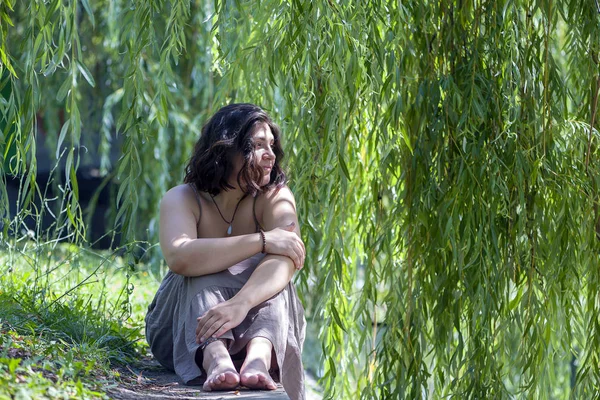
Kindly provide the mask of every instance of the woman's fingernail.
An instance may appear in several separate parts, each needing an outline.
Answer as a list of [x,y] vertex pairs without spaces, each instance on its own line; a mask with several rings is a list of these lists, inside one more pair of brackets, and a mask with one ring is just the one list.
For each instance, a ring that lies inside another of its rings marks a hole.
[[205,340],[202,336],[200,339],[200,342],[204,342]]

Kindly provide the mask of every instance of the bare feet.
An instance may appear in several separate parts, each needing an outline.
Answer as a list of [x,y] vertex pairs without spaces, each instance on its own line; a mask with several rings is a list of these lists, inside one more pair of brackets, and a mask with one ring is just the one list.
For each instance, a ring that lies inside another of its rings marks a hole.
[[252,389],[275,390],[277,387],[275,383],[271,378],[263,361],[259,359],[254,360],[249,362],[245,362],[242,368],[240,377],[242,385]]
[[240,379],[242,385],[252,389],[275,390],[277,387],[275,383],[271,378],[268,372],[271,362],[272,344],[268,339],[261,337],[251,339],[246,348],[247,352],[246,357],[240,371]]
[[204,391],[230,390],[234,389],[240,384],[240,378],[224,345],[221,341],[216,341],[206,346],[204,353],[203,367],[207,372],[207,378],[203,386]]
[[233,390],[238,386],[240,382],[240,378],[235,368],[230,369],[221,365],[217,365],[214,369],[207,371],[208,377],[203,385],[203,389],[206,391],[227,390]]

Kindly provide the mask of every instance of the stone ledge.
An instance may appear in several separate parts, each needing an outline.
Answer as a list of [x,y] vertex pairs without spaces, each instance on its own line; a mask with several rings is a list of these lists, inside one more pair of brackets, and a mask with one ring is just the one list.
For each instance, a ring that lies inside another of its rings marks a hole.
[[208,399],[215,400],[248,399],[257,400],[261,399],[272,400],[290,400],[280,384],[275,391],[269,391],[251,390],[243,388],[234,391],[212,392],[204,392],[200,386],[184,386],[176,374],[165,370],[152,363],[136,371],[129,369],[129,371],[124,370],[122,375],[127,376],[129,382],[109,389],[108,394],[109,398],[125,400],[158,399]]
[[107,394],[113,399],[130,400],[153,399],[205,399],[220,400],[243,399],[250,399],[257,400],[261,399],[270,400],[290,400],[282,387],[274,391],[253,391],[242,389],[238,391],[222,392],[204,392],[199,387],[194,389],[186,391],[170,390],[162,390],[154,392],[150,391],[138,391],[122,388],[111,389]]

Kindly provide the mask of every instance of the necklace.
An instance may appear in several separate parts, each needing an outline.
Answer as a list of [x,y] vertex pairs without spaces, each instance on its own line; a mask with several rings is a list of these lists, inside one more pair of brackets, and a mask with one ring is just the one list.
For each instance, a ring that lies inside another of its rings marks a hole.
[[211,193],[211,197],[222,219],[229,225],[226,232],[228,236],[231,235],[232,231],[232,224],[234,220],[237,210],[241,202],[248,194],[246,193],[238,202],[234,211],[231,221],[227,221],[224,217],[219,208],[215,200],[213,195]]

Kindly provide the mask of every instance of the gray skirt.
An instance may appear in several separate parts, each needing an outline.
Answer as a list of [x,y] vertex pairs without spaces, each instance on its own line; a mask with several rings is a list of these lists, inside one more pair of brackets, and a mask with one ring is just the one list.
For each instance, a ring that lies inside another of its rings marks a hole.
[[[185,277],[169,271],[163,280],[149,308],[145,319],[146,325],[146,337],[154,357],[166,368],[175,371],[185,384],[202,384],[206,378],[206,373],[202,368],[202,351],[198,351],[200,345],[196,343],[197,318],[216,305],[233,297],[244,285],[265,254],[257,254],[221,272],[197,277]],[[294,285],[290,282],[282,291],[252,309],[240,325],[224,334],[222,338],[227,339],[228,349],[233,358],[245,352],[246,345],[253,337],[266,337],[273,345],[274,354],[277,365],[272,365],[275,374],[292,400],[304,400],[304,373],[302,365],[301,354],[305,331],[304,310],[297,296]]]

